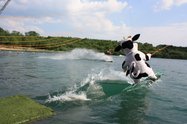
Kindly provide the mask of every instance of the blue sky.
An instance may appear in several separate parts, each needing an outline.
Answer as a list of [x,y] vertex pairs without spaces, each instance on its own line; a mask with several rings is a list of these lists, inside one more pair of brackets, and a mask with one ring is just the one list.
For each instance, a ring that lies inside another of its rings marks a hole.
[[147,42],[156,45],[160,44],[164,44],[180,46],[187,46],[187,13],[187,0],[31,0],[12,0],[7,7],[3,12],[0,17],[0,27],[10,31],[16,30],[22,32],[26,32],[32,30],[36,31],[44,36],[68,36],[85,38],[85,37],[89,38],[117,40],[121,40],[124,36],[125,37],[139,33],[142,34],[138,42]]

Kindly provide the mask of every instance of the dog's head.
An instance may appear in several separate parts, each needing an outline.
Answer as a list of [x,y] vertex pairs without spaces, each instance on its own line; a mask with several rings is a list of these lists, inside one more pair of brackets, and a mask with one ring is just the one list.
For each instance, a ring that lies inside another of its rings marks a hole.
[[125,40],[120,42],[119,44],[115,49],[116,52],[120,51],[122,49],[123,51],[124,49],[126,54],[127,52],[125,51],[131,51],[134,47],[137,47],[137,45],[135,46],[134,41],[136,41],[140,36],[140,34],[136,34],[136,35],[131,38],[132,37],[127,37],[129,38]]

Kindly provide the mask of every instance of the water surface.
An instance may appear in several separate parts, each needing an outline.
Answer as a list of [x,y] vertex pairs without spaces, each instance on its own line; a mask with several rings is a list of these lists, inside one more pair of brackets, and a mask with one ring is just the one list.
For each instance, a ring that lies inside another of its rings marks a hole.
[[[66,53],[45,53],[23,52],[18,52],[0,51],[0,97],[10,96],[15,94],[26,95],[41,103],[54,109],[57,114],[54,116],[45,120],[34,122],[36,124],[52,124],[50,123],[59,124],[63,123],[84,124],[108,124],[113,123],[117,124],[132,123],[149,123],[156,124],[160,123],[169,124],[182,124],[187,123],[187,62],[186,60],[158,59],[152,58],[149,62],[155,72],[160,74],[162,78],[150,85],[147,85],[145,81],[138,85],[135,86],[129,85],[133,82],[123,74],[121,67],[124,57],[116,56],[107,56],[102,53],[95,52],[91,50],[81,49],[76,49]],[[114,62],[107,62],[112,60]]]

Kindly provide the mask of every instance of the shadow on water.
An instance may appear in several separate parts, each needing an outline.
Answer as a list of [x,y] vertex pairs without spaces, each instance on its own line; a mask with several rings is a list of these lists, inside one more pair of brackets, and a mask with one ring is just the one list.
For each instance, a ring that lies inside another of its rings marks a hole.
[[113,83],[109,81],[110,82],[101,82],[101,85],[103,89],[103,92],[105,92],[107,96],[106,100],[104,100],[102,105],[99,106],[101,107],[95,107],[99,112],[99,108],[100,109],[105,111],[101,111],[98,113],[97,114],[103,118],[104,118],[104,122],[109,123],[118,123],[122,124],[127,123],[136,123],[134,124],[144,123],[146,122],[145,115],[146,114],[145,111],[147,110],[147,106],[148,104],[146,100],[146,96],[149,91],[149,85],[147,82],[143,82],[143,84],[131,85],[127,83],[120,83],[120,81],[117,83]]
[[121,97],[121,101],[120,105],[121,109],[119,109],[115,115],[115,116],[119,117],[119,123],[133,123],[137,124],[141,123],[145,123],[145,112],[147,107],[146,96],[147,92],[148,94],[148,87],[145,85],[136,85],[138,86],[134,86],[131,90],[123,92],[120,97]]
[[132,85],[128,83],[123,81],[117,81],[113,82],[115,81],[106,80],[105,81],[101,81],[97,82],[101,85],[103,91],[107,97],[113,96],[119,94],[124,90],[127,88],[130,88],[131,86]]

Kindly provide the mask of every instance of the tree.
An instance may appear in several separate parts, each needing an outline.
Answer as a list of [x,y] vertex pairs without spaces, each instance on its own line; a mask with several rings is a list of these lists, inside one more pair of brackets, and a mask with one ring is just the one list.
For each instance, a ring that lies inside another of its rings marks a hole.
[[30,32],[26,32],[25,35],[26,36],[40,36],[40,34],[34,31],[28,31]]
[[12,31],[11,34],[13,36],[23,36],[23,34],[17,31]]
[[0,27],[0,36],[5,36],[9,35],[9,32]]

